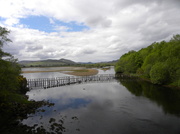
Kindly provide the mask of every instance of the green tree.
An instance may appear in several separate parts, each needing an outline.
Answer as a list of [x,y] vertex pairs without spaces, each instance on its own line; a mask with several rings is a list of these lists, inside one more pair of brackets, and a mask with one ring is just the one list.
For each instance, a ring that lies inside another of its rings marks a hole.
[[8,37],[7,39],[7,35],[11,32],[7,30],[7,29],[0,26],[0,59],[2,59],[2,57],[7,56],[12,56],[10,54],[3,51],[2,49],[5,43],[6,44],[7,42],[11,42],[11,41]]
[[156,42],[147,47],[140,50],[136,52],[135,51],[131,51],[121,56],[115,67],[115,71],[117,72],[126,73],[140,74],[142,76],[141,77],[150,79],[153,83],[160,84],[170,84],[178,86],[180,86],[180,35],[178,34],[179,35],[174,35],[170,41],[168,42],[164,41],[158,42]]
[[151,69],[150,74],[150,78],[152,82],[152,83],[157,84],[163,84],[167,82],[168,80],[169,82],[169,79],[168,66],[165,64],[161,62],[159,62],[155,64]]
[[20,77],[21,69],[19,65],[18,64],[16,59],[14,59],[12,55],[3,51],[3,46],[9,42],[11,42],[12,41],[8,38],[8,34],[11,32],[4,28],[0,27],[0,90],[4,90],[15,91],[19,90],[20,84],[19,84],[20,82],[18,78]]
[[176,42],[180,42],[180,35],[178,34],[176,35],[172,36],[174,37],[169,41],[174,42],[175,41]]
[[13,91],[18,90],[19,86],[20,86],[19,83],[18,78],[20,74],[20,70],[21,70],[19,66],[16,62],[17,61],[13,61],[11,58],[11,61],[8,61],[0,59],[0,85],[1,90],[9,90]]
[[128,73],[135,73],[140,66],[141,66],[142,62],[141,58],[138,54],[138,53],[134,51],[132,51],[128,52],[129,53],[123,55],[117,63],[116,67],[115,68],[116,72],[123,73],[123,72]]

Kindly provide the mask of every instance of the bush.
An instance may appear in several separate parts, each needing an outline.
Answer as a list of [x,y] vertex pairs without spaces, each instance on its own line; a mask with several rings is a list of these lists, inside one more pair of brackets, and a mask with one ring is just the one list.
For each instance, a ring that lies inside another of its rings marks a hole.
[[19,84],[18,77],[20,73],[20,69],[21,70],[18,64],[17,63],[3,60],[0,59],[0,83],[1,87],[0,85],[0,90],[9,90],[14,91],[18,89],[19,88]]
[[150,73],[150,78],[152,82],[152,83],[157,84],[165,84],[168,80],[169,82],[169,78],[168,67],[167,65],[160,62],[157,63],[153,66],[152,67]]
[[19,93],[23,94],[27,94],[25,93],[30,90],[29,89],[27,86],[27,82],[26,78],[21,75],[18,76],[18,81],[20,86],[19,89]]
[[115,66],[115,69],[116,73],[123,73],[124,72],[122,67],[120,66]]
[[150,78],[150,73],[152,66],[153,65],[150,64],[146,65],[144,68],[143,66],[144,75],[146,78]]

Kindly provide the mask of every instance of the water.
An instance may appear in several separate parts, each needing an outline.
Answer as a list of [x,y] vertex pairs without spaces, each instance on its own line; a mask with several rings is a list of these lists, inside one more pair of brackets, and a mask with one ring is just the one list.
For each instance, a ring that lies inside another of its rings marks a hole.
[[[46,89],[40,89],[32,90],[27,93],[29,99],[38,100],[48,100],[56,105],[50,106],[44,106],[38,109],[36,113],[28,115],[28,118],[22,120],[22,124],[32,128],[31,130],[41,133],[52,133],[75,134],[180,134],[180,91],[175,89],[170,89],[158,86],[153,85],[149,83],[139,80],[135,81],[118,79],[118,80],[111,82],[102,82],[79,84]],[[113,67],[109,72],[100,71],[99,70],[100,74],[112,72],[113,74]],[[56,76],[56,74],[51,74],[46,77]],[[45,73],[43,76],[44,77],[50,73]],[[36,73],[35,77],[39,75],[37,74]],[[42,76],[41,72],[39,76]],[[34,77],[32,75],[30,78]]]
[[[23,73],[22,75],[28,79],[44,78],[53,78],[57,77],[72,76],[67,74],[62,73],[59,71],[57,72],[46,72],[30,73]],[[23,68],[22,71],[46,71],[50,70],[48,71],[59,70],[71,70],[78,69],[82,69],[82,67],[55,67],[43,68],[37,67],[35,68]],[[112,66],[110,69],[105,71],[100,69],[96,69],[99,71],[98,74],[114,74],[115,72],[114,73],[114,69]]]
[[[133,82],[129,81],[133,87],[128,89],[124,85],[128,84],[125,80],[121,83],[117,82],[103,83],[93,83],[67,86],[43,90],[33,90],[27,93],[31,99],[37,100],[41,100],[45,99],[56,104],[52,107],[43,107],[44,112],[39,112],[34,115],[30,115],[29,114],[30,118],[23,120],[23,123],[32,126],[35,124],[42,126],[48,130],[46,131],[52,132],[50,120],[55,119],[55,123],[59,124],[59,120],[63,120],[63,126],[67,131],[63,133],[72,134],[76,133],[83,134],[113,134],[166,134],[180,134],[180,111],[179,100],[180,94],[175,91],[170,91],[164,88],[165,92],[152,85],[147,83],[143,86],[141,81],[137,82]],[[133,84],[140,85],[144,88],[146,86],[145,90],[141,89],[137,89]],[[131,91],[134,87],[135,91]],[[171,94],[171,97],[168,95]],[[167,96],[167,100],[165,99]]]
[[45,72],[29,73],[23,73],[22,75],[28,79],[44,78],[52,78],[59,77],[70,76],[70,75],[59,72],[62,70],[62,71],[65,70],[69,70],[78,69],[78,66],[77,68],[71,67],[49,67],[45,68],[39,67],[35,67],[37,68],[23,68],[22,71],[47,71],[60,70],[56,72]]

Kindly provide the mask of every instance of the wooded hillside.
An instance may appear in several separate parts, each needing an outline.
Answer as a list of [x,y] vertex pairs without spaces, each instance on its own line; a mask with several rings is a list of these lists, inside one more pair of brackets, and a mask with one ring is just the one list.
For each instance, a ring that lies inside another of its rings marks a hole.
[[163,41],[161,42],[156,42],[152,44],[146,48],[142,48],[142,49],[136,52],[137,51],[130,51],[127,53],[121,56],[119,60],[116,65],[115,69],[116,73],[121,73],[138,75],[141,77],[150,79],[152,83],[157,84],[165,84],[169,85],[169,84],[177,86],[180,86],[180,35],[176,35],[168,42]]

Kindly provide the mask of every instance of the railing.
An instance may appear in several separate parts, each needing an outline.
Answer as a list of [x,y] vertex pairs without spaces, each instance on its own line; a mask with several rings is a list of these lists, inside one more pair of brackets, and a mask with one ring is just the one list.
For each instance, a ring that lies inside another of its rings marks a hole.
[[67,85],[79,83],[97,82],[109,81],[116,80],[114,79],[118,77],[121,75],[109,74],[102,74],[102,75],[86,76],[70,76],[64,77],[48,78],[31,79],[27,79],[27,84],[29,88],[29,89],[38,88],[45,88],[43,89],[49,88],[62,86]]

